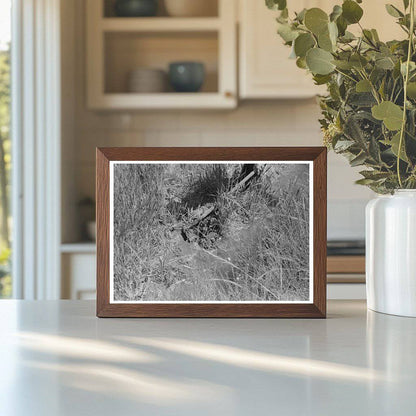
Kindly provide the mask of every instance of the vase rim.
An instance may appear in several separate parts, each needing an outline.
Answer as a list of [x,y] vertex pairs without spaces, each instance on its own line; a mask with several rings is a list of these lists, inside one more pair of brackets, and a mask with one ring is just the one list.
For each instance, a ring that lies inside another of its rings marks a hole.
[[416,194],[416,189],[398,189],[394,191],[396,192],[394,193],[403,194]]

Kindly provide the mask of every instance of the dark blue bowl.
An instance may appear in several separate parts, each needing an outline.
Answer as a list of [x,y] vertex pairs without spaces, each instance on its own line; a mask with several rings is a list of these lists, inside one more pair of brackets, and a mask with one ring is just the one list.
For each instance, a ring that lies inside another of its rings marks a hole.
[[174,62],[169,65],[169,77],[170,83],[173,89],[177,92],[198,92],[201,88],[204,82],[205,78],[205,68],[203,63],[197,62]]
[[120,17],[149,17],[157,15],[158,4],[158,0],[117,0],[115,4],[115,14]]

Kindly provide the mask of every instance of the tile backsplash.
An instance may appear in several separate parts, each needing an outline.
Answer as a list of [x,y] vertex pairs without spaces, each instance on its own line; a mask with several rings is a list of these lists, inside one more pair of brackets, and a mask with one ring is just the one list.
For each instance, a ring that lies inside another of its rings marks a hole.
[[[76,187],[79,199],[88,196],[93,196],[95,191],[95,146],[308,146],[321,145],[321,134],[317,120],[319,116],[319,109],[314,100],[290,100],[286,101],[253,102],[243,103],[238,109],[231,111],[165,111],[114,113],[101,113],[78,109],[75,128],[76,144]],[[367,188],[355,185],[354,181],[358,178],[357,170],[351,169],[346,161],[340,156],[329,154],[328,167],[328,238],[362,238],[364,234],[364,206],[372,194]]]

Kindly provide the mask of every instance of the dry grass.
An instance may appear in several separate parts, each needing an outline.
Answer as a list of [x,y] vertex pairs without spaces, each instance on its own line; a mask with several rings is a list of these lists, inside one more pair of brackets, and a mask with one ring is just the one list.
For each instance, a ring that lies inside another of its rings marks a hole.
[[[309,299],[309,194],[307,165],[267,165],[262,167],[262,172],[243,190],[231,191],[242,165],[153,165],[123,164],[114,166],[114,300],[179,301],[300,301]],[[187,230],[200,213],[202,207],[214,207],[214,212],[191,229]],[[185,232],[178,225],[184,225]]]

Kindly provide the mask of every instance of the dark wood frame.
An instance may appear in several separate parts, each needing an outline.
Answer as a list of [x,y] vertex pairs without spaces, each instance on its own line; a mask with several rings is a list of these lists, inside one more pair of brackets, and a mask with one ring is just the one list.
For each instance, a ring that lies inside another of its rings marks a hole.
[[[326,246],[327,206],[326,202],[327,160],[327,150],[323,147],[255,147],[221,148],[195,148],[184,147],[180,148],[97,148],[96,158],[97,242],[97,317],[204,317],[227,318],[270,318],[274,317],[295,318],[326,318]],[[110,246],[109,236],[110,204],[110,161],[140,161],[140,160],[165,161],[181,160],[186,161],[245,161],[313,161],[313,219],[314,239],[313,243],[314,273],[313,303],[308,304],[252,303],[178,303],[110,304],[109,260]]]

